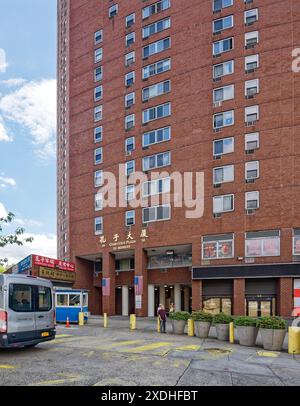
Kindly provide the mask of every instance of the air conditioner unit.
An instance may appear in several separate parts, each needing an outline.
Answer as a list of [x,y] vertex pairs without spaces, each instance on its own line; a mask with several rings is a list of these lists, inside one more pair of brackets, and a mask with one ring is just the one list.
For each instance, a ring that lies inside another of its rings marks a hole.
[[246,74],[255,72],[255,69],[253,68],[249,68],[251,69],[247,69],[245,70]]
[[250,149],[245,151],[247,155],[252,154],[256,151],[254,149]]
[[215,133],[221,132],[222,130],[222,128],[214,128],[213,132],[214,130],[214,134]]
[[221,81],[222,77],[221,76],[219,77],[213,78],[213,82],[216,82]]
[[251,215],[255,214],[256,210],[254,209],[246,209],[246,213],[247,215]]
[[222,214],[220,213],[214,213],[213,217],[214,215],[214,218],[218,218],[222,217]]
[[255,21],[249,21],[251,22],[247,22],[246,21],[245,26],[249,26],[253,25]]
[[250,184],[248,183],[254,183],[255,182],[255,178],[250,178],[252,179],[246,179],[246,183]]
[[220,160],[222,157],[222,155],[214,155],[213,159],[216,160]]
[[131,231],[132,227],[130,224],[128,227],[128,225],[124,228],[128,231]]
[[245,96],[247,100],[252,99],[255,97],[253,96],[257,93],[252,93],[250,94],[250,93]]
[[216,107],[221,107],[222,105],[222,101],[215,101],[217,102],[213,102],[213,107],[218,108]]
[[250,49],[254,48],[257,43],[256,41],[251,43],[246,44],[245,49]]
[[253,121],[250,121],[246,122],[246,125],[247,127],[254,126],[257,121],[257,120]]
[[214,188],[220,188],[222,184],[220,183],[216,184],[214,184]]
[[220,57],[222,55],[220,54],[216,54],[212,56],[215,58]]
[[217,9],[212,12],[215,14],[221,12],[222,9]]

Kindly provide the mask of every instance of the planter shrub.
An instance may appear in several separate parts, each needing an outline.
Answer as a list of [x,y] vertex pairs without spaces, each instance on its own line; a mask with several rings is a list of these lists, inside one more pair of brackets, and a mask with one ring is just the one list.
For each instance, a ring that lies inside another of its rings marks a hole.
[[262,317],[257,320],[257,327],[264,329],[284,330],[285,329],[287,328],[287,324],[285,320],[277,316],[272,316],[270,317]]
[[257,324],[258,320],[256,318],[245,316],[239,316],[234,319],[234,324],[236,328],[238,333],[238,337],[240,345],[247,346],[255,346],[258,333],[258,329]]
[[264,349],[272,351],[281,351],[283,344],[285,338],[287,325],[284,319],[279,317],[273,316],[271,317],[262,317],[257,320],[257,325],[260,329]]
[[189,312],[181,311],[176,311],[178,312],[173,312],[169,314],[169,318],[172,320],[178,320],[176,321],[183,320],[187,321],[191,316]]
[[203,311],[198,311],[196,312],[192,312],[191,318],[195,321],[212,323],[213,319],[213,316],[210,314]]
[[169,317],[172,321],[173,333],[176,334],[184,334],[184,332],[187,321],[191,316],[189,312],[179,311],[177,312],[170,313]]
[[229,339],[229,324],[233,321],[233,317],[224,313],[219,313],[213,317],[213,322],[216,327],[217,338],[220,340],[224,341],[228,341]]
[[210,314],[203,311],[192,312],[191,318],[194,320],[195,330],[195,335],[200,338],[208,338],[209,333],[213,318],[214,317]]
[[213,317],[213,322],[215,325],[220,324],[228,324],[232,322],[233,321],[233,317],[224,313],[219,313]]

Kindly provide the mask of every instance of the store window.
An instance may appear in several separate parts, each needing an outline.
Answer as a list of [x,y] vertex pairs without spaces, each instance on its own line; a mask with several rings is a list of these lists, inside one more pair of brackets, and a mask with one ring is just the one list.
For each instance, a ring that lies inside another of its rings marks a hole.
[[219,297],[215,298],[208,298],[204,299],[203,304],[203,309],[204,311],[213,315],[219,314],[221,312],[226,313],[224,314],[231,315],[232,313],[232,299],[230,298],[222,298]]
[[204,236],[202,240],[202,259],[205,260],[232,258],[234,255],[234,243],[233,245],[234,239],[233,234],[222,234],[224,235]]

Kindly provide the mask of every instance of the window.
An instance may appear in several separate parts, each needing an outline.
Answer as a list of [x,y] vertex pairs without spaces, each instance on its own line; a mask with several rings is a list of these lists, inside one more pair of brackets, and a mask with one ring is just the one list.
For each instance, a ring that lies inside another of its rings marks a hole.
[[103,49],[101,48],[99,48],[95,50],[95,63],[101,62],[103,58]]
[[163,152],[165,153],[161,153],[143,158],[143,171],[147,171],[151,169],[159,168],[164,167],[170,165],[171,161],[171,153],[169,152]]
[[135,43],[135,32],[131,32],[133,33],[128,33],[130,34],[126,35],[125,40],[125,45],[128,47]]
[[103,193],[97,193],[95,196],[95,211],[101,211],[103,208]]
[[171,127],[167,127],[155,130],[143,134],[143,147],[145,147],[170,140],[171,138]]
[[143,208],[143,223],[147,223],[151,222],[169,220],[171,217],[171,206],[169,205],[161,205],[163,206],[158,206],[146,208]]
[[234,73],[234,61],[232,60],[214,66],[213,69],[213,75],[214,79],[220,78],[223,76],[229,75]]
[[103,70],[102,66],[97,68],[96,68],[94,72],[94,78],[95,82],[101,81],[103,77]]
[[135,199],[135,186],[133,185],[129,185],[125,187],[125,200],[127,201],[131,201]]
[[131,137],[125,140],[125,151],[127,154],[132,152],[133,150],[134,152],[135,146],[135,137]]
[[245,122],[247,126],[251,126],[251,125],[255,124],[255,122],[259,120],[259,106],[251,106],[245,108]]
[[135,126],[135,115],[133,114],[131,115],[129,115],[125,117],[125,129],[128,130],[129,130]]
[[34,311],[34,287],[26,285],[18,284],[9,284],[9,308],[15,312],[20,313],[26,313]]
[[166,38],[150,44],[144,47],[143,48],[142,54],[143,58],[147,58],[151,56],[152,55],[162,52],[167,49],[169,49],[171,45],[171,40],[169,36],[168,38]]
[[156,97],[167,93],[170,92],[170,84],[171,84],[170,80],[168,80],[163,82],[144,88],[142,91],[142,97],[143,101],[145,101],[154,97]]
[[245,150],[247,151],[251,151],[259,148],[259,133],[257,132],[253,133],[250,133],[245,135]]
[[232,137],[228,138],[217,140],[213,142],[213,155],[216,156],[220,156],[226,154],[233,153],[234,151],[234,139],[235,138]]
[[142,38],[144,39],[150,37],[150,36],[160,32],[169,28],[170,28],[171,24],[171,20],[170,17],[164,19],[151,24],[144,27],[142,31]]
[[109,9],[109,18],[111,18],[115,17],[118,13],[118,4],[116,4],[112,6]]
[[135,82],[135,72],[133,71],[125,75],[125,83],[126,87],[128,87],[134,84]]
[[214,103],[220,102],[232,99],[234,98],[234,85],[230,85],[226,86],[216,89],[213,90],[213,99]]
[[97,86],[94,90],[94,101],[98,101],[102,99],[103,95],[103,89],[102,84],[101,86]]
[[221,259],[228,258],[234,258],[234,243],[233,245],[234,239],[233,234],[224,234],[222,235],[203,236],[202,241],[202,259],[205,260]]
[[126,162],[125,167],[125,175],[128,176],[129,176],[135,172],[135,161],[133,160]]
[[101,147],[99,148],[97,148],[94,153],[95,155],[95,164],[99,164],[102,163],[103,157],[103,148]]
[[103,130],[102,126],[100,127],[96,127],[94,130],[94,141],[95,143],[103,141],[102,140],[103,134]]
[[245,25],[251,25],[257,21],[258,21],[258,9],[256,8],[257,9],[246,10],[244,13]]
[[215,56],[223,54],[221,53],[227,52],[233,49],[233,38],[227,38],[213,43],[213,55]]
[[171,69],[171,59],[169,58],[164,60],[163,60],[147,66],[143,68],[143,75],[142,73],[143,79],[146,79],[152,76],[162,73]]
[[259,161],[253,161],[251,162],[247,162],[245,165],[245,178],[246,180],[250,180],[254,179],[259,178]]
[[149,17],[154,14],[158,13],[169,8],[170,8],[170,0],[162,0],[155,3],[144,8],[143,7],[142,14],[142,18],[145,19]]
[[63,306],[64,306],[64,307],[69,305],[69,295],[65,294],[57,294],[56,297],[56,307]]
[[249,192],[246,192],[245,195],[245,202],[246,210],[257,209],[259,208],[259,191],[253,191]]
[[293,232],[293,255],[300,255],[300,229],[294,229]]
[[135,51],[131,52],[125,55],[125,65],[128,66],[134,63],[135,61]]
[[123,271],[134,270],[135,268],[135,262],[134,258],[125,258],[117,260],[116,259],[115,266],[116,271]]
[[143,124],[145,124],[151,121],[166,117],[171,115],[171,103],[165,103],[165,104],[150,108],[144,111],[143,112]]
[[250,98],[259,93],[259,79],[253,79],[255,80],[250,80],[245,82],[245,96],[248,98]]
[[125,222],[126,226],[133,226],[135,223],[135,211],[133,210],[131,211],[127,211],[125,214]]
[[255,32],[251,32],[245,33],[245,46],[246,48],[250,48],[257,44],[258,44],[259,40],[259,32],[257,31],[253,31]]
[[97,171],[96,171],[94,175],[94,186],[97,187],[101,187],[103,184],[103,171],[101,170]]
[[213,182],[214,184],[218,184],[230,182],[234,181],[234,166],[232,165],[227,165],[229,166],[225,166],[216,168],[213,169]]
[[234,210],[234,196],[233,194],[229,194],[231,195],[217,196],[213,197],[213,213],[215,214],[219,214],[225,212],[229,212]]
[[214,121],[213,126],[214,124],[214,129],[218,129],[223,127],[230,126],[234,124],[234,112],[233,110],[225,112],[221,113],[219,113],[214,115]]
[[128,28],[132,26],[135,22],[135,13],[131,13],[133,14],[128,15],[125,20],[125,24],[126,28]]
[[99,217],[95,218],[95,235],[99,235],[103,234],[103,217]]
[[233,15],[232,15],[213,21],[213,32],[216,33],[220,32],[223,30],[233,27]]
[[255,257],[276,256],[280,255],[280,230],[273,230],[271,231],[247,232],[246,234],[245,249],[245,253],[246,257]]
[[102,120],[103,116],[103,110],[102,106],[98,106],[94,108],[94,121],[96,122]]
[[233,0],[213,0],[213,10],[214,12],[221,11],[222,9],[233,5]]
[[125,98],[125,107],[128,107],[126,108],[133,106],[135,103],[135,93],[133,92],[131,93],[126,95]]
[[143,197],[145,198],[151,196],[167,193],[169,193],[171,185],[170,178],[168,177],[162,179],[158,179],[151,181],[143,183]]
[[95,44],[96,45],[102,42],[103,40],[103,30],[101,30],[103,29],[99,30],[94,34]]
[[252,72],[259,67],[259,55],[250,55],[245,57],[245,67],[246,73],[248,73]]

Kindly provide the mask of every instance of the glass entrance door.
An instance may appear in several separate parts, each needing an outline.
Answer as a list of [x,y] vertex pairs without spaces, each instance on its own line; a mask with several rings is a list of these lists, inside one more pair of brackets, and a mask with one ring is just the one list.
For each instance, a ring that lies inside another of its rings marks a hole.
[[246,299],[246,311],[248,316],[255,317],[263,317],[275,315],[276,311],[276,301],[274,297],[250,297]]

